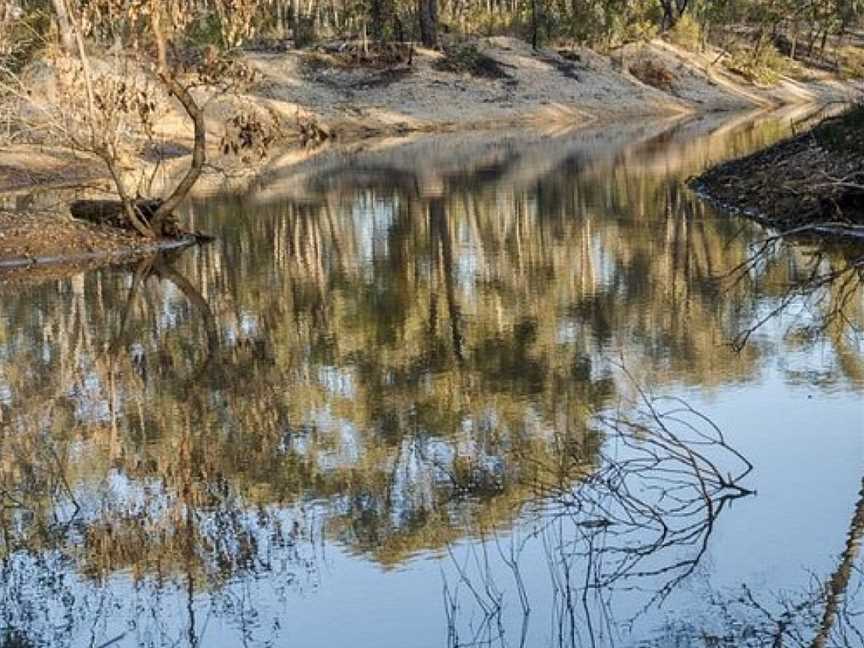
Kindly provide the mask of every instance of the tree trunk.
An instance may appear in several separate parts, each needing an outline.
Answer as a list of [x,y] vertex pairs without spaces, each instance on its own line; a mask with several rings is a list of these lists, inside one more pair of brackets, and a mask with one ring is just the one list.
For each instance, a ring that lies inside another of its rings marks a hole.
[[160,24],[161,14],[155,10],[151,14],[151,26],[157,46],[158,76],[171,95],[177,98],[192,121],[194,130],[194,142],[192,160],[189,170],[169,197],[164,200],[153,215],[151,226],[157,236],[162,234],[163,226],[194,186],[201,174],[206,160],[206,126],[204,118],[204,110],[198,104],[187,88],[177,80],[167,62],[167,43]]
[[532,49],[536,51],[539,47],[539,25],[540,19],[538,7],[538,2],[541,0],[532,0],[531,7],[532,15],[531,19],[532,23]]
[[52,0],[55,13],[62,46],[65,52],[69,54],[74,54],[76,50],[76,43],[65,2],[65,0]]
[[674,27],[676,20],[674,6],[673,8],[672,0],[660,0],[663,13],[661,28],[661,31],[665,32]]
[[848,587],[861,546],[861,539],[864,534],[864,479],[860,488],[858,501],[851,522],[844,550],[841,555],[841,560],[832,576],[825,586],[825,605],[818,633],[811,644],[811,648],[823,648],[828,645],[834,625],[841,607],[841,600]]
[[370,10],[370,31],[374,41],[379,42],[384,41],[385,30],[385,26],[387,22],[388,12],[388,0],[372,0]]
[[823,32],[822,32],[820,48],[820,59],[825,60],[825,52],[829,35],[829,29],[826,25]]
[[438,11],[437,0],[418,0],[418,11],[421,43],[426,47],[433,48],[437,47],[438,43]]
[[441,272],[443,272],[454,353],[459,364],[464,363],[463,347],[464,337],[462,333],[462,325],[461,310],[456,295],[454,279],[454,267],[452,247],[447,213],[442,198],[435,198],[429,202],[429,212],[430,228],[433,239],[437,238],[437,242],[440,247]]

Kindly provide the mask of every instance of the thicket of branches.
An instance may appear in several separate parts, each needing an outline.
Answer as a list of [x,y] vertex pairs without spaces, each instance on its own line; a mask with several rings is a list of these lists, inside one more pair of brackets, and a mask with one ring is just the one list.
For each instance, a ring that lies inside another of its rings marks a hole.
[[[0,2],[0,95],[6,108],[17,115],[9,121],[9,129],[27,133],[22,139],[59,143],[72,150],[90,154],[102,160],[113,182],[119,202],[90,202],[72,207],[73,214],[123,225],[147,237],[176,236],[181,233],[173,213],[195,184],[207,163],[206,103],[213,98],[234,92],[254,79],[253,71],[229,55],[228,50],[253,33],[254,2],[250,0],[218,0],[206,6],[184,0],[52,0],[49,4],[42,2]],[[154,128],[159,116],[173,107],[189,120],[193,137],[189,167],[179,180],[159,198],[143,198],[152,191],[153,177],[141,179],[134,187],[123,167],[127,156],[147,143],[155,146]],[[223,147],[236,150],[259,147],[271,138],[265,127],[252,115],[241,111],[227,120]],[[221,46],[190,47],[190,38],[203,16],[214,15]],[[38,51],[48,66],[50,80],[33,83],[33,71],[25,71],[25,65]]]

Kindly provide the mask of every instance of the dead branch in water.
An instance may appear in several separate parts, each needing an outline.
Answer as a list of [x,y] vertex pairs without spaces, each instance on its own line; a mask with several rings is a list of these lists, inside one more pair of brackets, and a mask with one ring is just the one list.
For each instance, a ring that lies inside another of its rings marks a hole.
[[[605,439],[597,469],[575,483],[539,483],[542,519],[528,537],[542,542],[549,569],[549,581],[552,592],[552,624],[559,644],[580,645],[579,634],[587,633],[587,645],[595,645],[600,627],[594,626],[597,610],[607,619],[613,593],[636,589],[646,594],[643,611],[664,600],[695,571],[704,556],[718,517],[734,500],[755,494],[742,484],[754,466],[728,442],[717,425],[679,398],[653,397],[637,386],[638,402],[632,413],[612,412],[596,417],[595,422]],[[504,640],[501,618],[502,598],[486,559],[477,560],[477,548],[469,548],[469,555],[461,562],[450,552],[460,580],[455,588],[444,582],[449,646],[471,645],[479,640],[477,627],[487,633],[486,642]],[[458,588],[470,590],[482,616],[469,643],[459,643]],[[504,565],[514,577],[525,624],[532,610],[517,559],[526,545],[512,538],[509,554],[501,553]],[[523,625],[521,645],[525,645],[527,630]],[[469,574],[472,556],[475,569]]]

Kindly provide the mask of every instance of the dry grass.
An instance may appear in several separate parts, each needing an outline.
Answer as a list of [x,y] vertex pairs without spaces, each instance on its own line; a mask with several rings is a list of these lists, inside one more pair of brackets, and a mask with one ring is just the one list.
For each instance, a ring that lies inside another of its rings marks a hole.
[[667,33],[667,38],[674,44],[687,50],[694,51],[698,51],[701,47],[703,34],[702,28],[698,22],[688,14],[684,14],[678,21]]
[[860,79],[864,79],[864,49],[857,46],[846,46],[841,49],[839,53],[839,58],[843,75],[848,78]]

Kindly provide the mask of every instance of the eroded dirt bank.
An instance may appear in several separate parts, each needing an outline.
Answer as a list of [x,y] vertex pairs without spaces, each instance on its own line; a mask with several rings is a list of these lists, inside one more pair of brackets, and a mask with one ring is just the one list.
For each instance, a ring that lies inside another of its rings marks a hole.
[[772,227],[783,233],[805,233],[826,234],[864,239],[864,105],[828,118],[813,128],[751,155],[715,166],[693,180],[692,185],[712,200]]
[[[419,49],[410,64],[380,69],[343,66],[338,52],[249,53],[246,58],[262,75],[259,95],[282,113],[309,112],[343,132],[370,130],[391,132],[485,126],[513,123],[565,124],[616,121],[636,116],[774,107],[792,103],[814,103],[844,99],[855,92],[855,86],[815,70],[801,70],[798,79],[784,77],[773,87],[758,87],[718,65],[716,52],[692,53],[665,41],[629,46],[607,57],[587,49],[533,49],[528,43],[514,38],[498,37],[477,41],[477,54],[492,61],[475,73],[456,73],[447,70],[448,54]],[[638,70],[646,60],[665,72],[662,82],[655,79],[640,80]]]
[[84,269],[122,261],[126,262],[165,250],[181,248],[195,243],[193,237],[159,240],[149,240],[126,230],[79,221],[63,214],[60,210],[43,212],[25,211],[7,211],[0,208],[0,284],[33,283],[79,272]]

